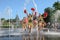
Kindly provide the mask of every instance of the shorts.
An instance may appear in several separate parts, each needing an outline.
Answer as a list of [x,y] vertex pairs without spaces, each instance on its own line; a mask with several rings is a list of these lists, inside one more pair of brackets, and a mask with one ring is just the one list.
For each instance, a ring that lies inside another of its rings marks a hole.
[[28,23],[28,25],[31,25],[29,26],[33,28],[33,23]]
[[26,24],[22,24],[23,29],[25,29],[26,28]]

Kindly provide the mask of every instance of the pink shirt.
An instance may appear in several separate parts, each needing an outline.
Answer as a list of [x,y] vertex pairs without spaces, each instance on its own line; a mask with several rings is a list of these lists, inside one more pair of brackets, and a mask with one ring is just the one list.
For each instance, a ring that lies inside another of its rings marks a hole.
[[25,22],[27,25],[28,21],[28,18],[25,18]]

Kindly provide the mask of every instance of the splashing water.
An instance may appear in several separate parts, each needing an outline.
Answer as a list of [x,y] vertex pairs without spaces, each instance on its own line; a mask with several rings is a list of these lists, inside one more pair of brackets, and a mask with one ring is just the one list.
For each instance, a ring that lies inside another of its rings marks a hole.
[[37,12],[38,12],[37,7],[37,5],[34,0],[32,0]]
[[0,26],[2,26],[2,23],[0,18]]
[[31,0],[29,0],[25,0],[24,7],[25,10],[27,5],[30,1]]
[[60,26],[60,22],[59,24],[60,20],[59,22],[60,18],[59,20],[60,14],[60,10],[56,10],[53,14],[51,18],[53,19],[51,20],[53,25],[55,25],[52,27],[56,27],[56,28]]
[[[29,4],[31,0],[25,0],[24,7],[25,10],[28,3]],[[32,0],[33,3],[35,7],[37,12],[38,12],[37,7],[37,5],[34,0]]]
[[60,10],[57,10],[54,15],[55,20],[53,21],[57,22],[60,15]]

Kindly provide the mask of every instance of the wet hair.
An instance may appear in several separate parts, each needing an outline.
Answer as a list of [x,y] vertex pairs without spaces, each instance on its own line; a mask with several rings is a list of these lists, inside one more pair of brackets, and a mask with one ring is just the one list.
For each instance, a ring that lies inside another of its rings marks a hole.
[[34,15],[33,20],[36,20],[38,18],[35,16]]
[[31,16],[32,17],[31,13],[30,15],[29,13],[28,17]]

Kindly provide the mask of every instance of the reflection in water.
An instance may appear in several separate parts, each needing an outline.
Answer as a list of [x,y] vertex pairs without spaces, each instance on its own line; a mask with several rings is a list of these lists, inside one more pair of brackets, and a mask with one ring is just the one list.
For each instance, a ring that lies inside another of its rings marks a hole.
[[60,40],[60,37],[49,37],[38,34],[32,34],[34,35],[27,34],[29,35],[24,35],[22,36],[22,40]]
[[[7,36],[9,35],[5,36],[0,36],[0,40],[60,40],[60,37],[55,36],[55,37],[44,36],[42,35],[38,32],[34,32],[30,34],[18,35]],[[1,29],[0,31],[4,31],[5,30],[5,33],[8,33],[7,31],[9,30],[7,29]],[[17,29],[13,31],[18,33],[20,32],[16,31]],[[19,29],[18,28],[18,30],[19,30]],[[59,30],[59,32],[60,32],[60,31]]]
[[23,40],[44,40],[44,37],[42,36],[38,33],[37,34],[33,34],[29,35],[31,34],[23,35],[22,39],[23,37]]
[[29,35],[31,34],[26,34],[28,35],[24,35],[14,36],[7,37],[9,36],[4,37],[6,36],[2,37],[0,37],[0,40],[60,40],[60,37],[54,37],[56,38],[52,37],[42,36],[39,34],[40,35],[35,34]]
[[22,40],[60,40],[60,37],[52,38],[51,36],[51,38],[44,36],[41,37],[36,35],[34,36],[30,35],[26,36],[24,35]]

